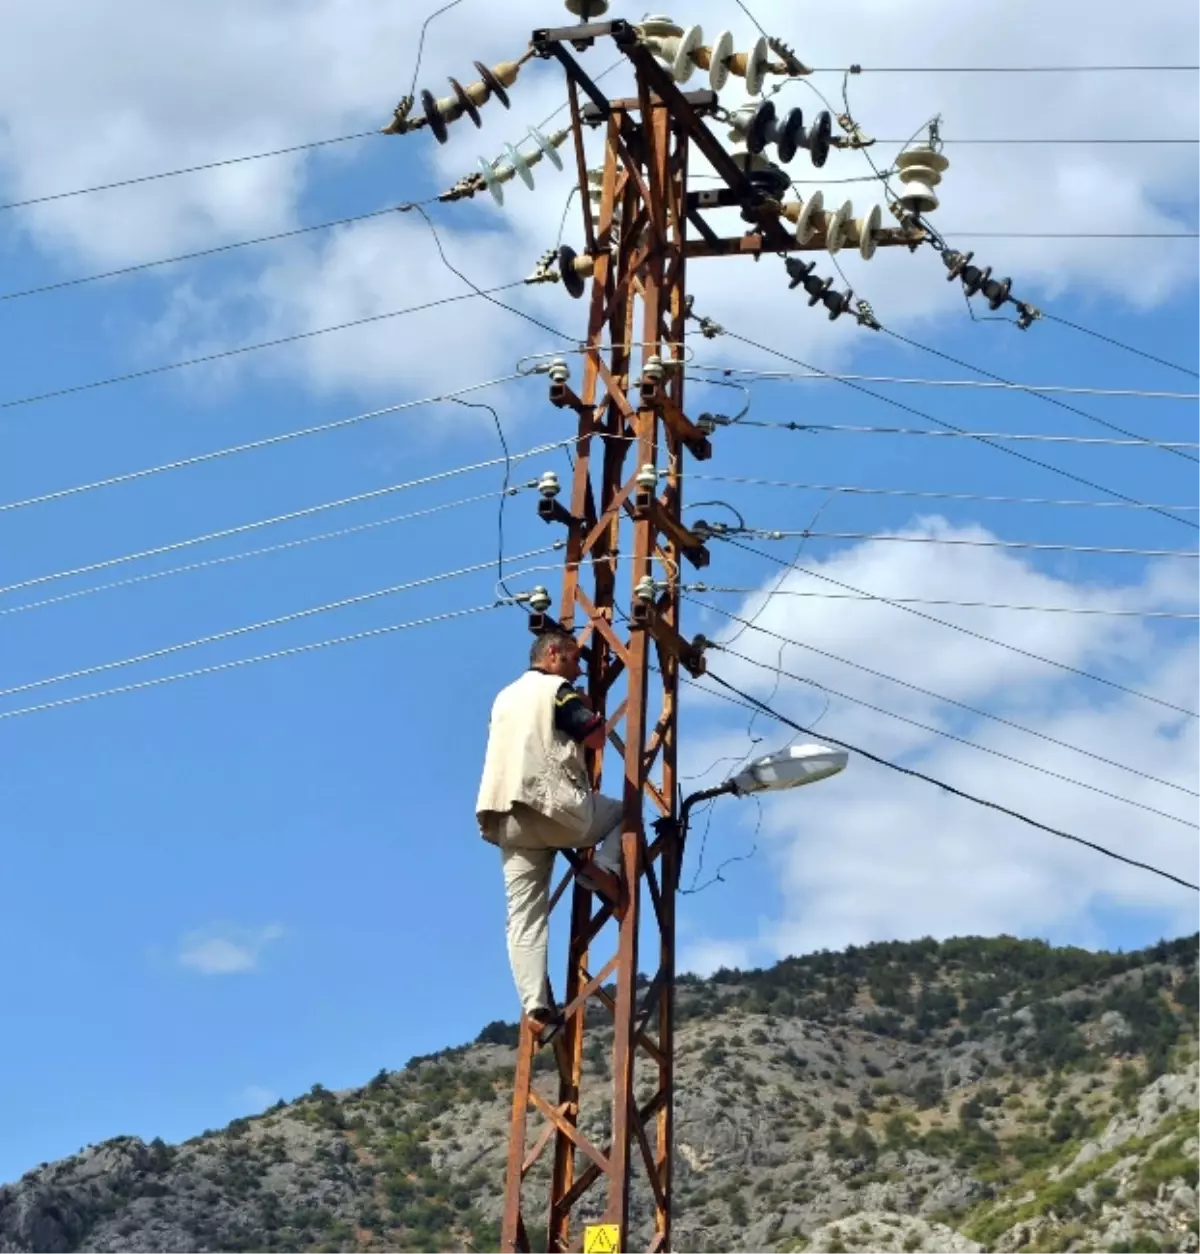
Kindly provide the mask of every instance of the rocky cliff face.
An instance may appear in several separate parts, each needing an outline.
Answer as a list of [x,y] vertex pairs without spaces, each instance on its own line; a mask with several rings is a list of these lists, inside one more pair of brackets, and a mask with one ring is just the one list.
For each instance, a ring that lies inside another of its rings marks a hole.
[[[722,973],[678,990],[676,1250],[1197,1250],[1196,938],[1129,955],[1095,954],[1026,942],[970,939],[875,946],[784,961],[768,971]],[[497,1249],[515,1027],[492,1023],[477,1041],[378,1075],[361,1089],[336,1094],[323,1089],[178,1146],[121,1137],[35,1171],[0,1191],[0,1251]],[[602,1103],[581,1112],[584,1129],[602,1143],[609,1117]],[[586,1066],[603,1077],[608,1043],[602,1030],[592,1033]],[[631,1249],[649,1218],[648,1196],[635,1190]],[[538,1081],[550,1095],[554,1081],[547,1056]]]

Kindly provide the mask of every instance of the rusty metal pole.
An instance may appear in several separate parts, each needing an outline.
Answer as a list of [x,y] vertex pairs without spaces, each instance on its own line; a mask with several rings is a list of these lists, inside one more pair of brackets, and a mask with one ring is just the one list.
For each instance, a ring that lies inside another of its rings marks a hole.
[[[718,105],[715,91],[682,92],[628,23],[614,20],[533,32],[533,55],[556,59],[566,71],[585,237],[592,277],[580,392],[559,381],[551,384],[550,402],[577,415],[578,428],[570,508],[552,510],[551,520],[568,526],[567,558],[557,620],[531,615],[533,631],[558,624],[575,629],[588,650],[590,698],[622,763],[624,899],[614,908],[572,883],[574,865],[552,895],[551,909],[570,892],[570,934],[562,1006],[564,1025],[554,1049],[557,1075],[538,1079],[535,1036],[522,1025],[514,1088],[501,1242],[503,1251],[531,1250],[523,1194],[547,1183],[546,1238],[549,1251],[579,1250],[585,1241],[580,1220],[607,1224],[594,1243],[599,1251],[631,1249],[630,1199],[647,1203],[634,1225],[652,1251],[670,1249],[674,1095],[675,900],[681,855],[676,783],[678,672],[703,673],[702,645],[679,634],[680,562],[706,566],[709,553],[682,522],[683,461],[710,457],[708,437],[684,413],[683,380],[687,259],[824,250],[826,223],[800,239],[783,225],[784,206],[728,154],[703,121]],[[571,54],[611,37],[635,70],[636,96],[608,101]],[[589,1006],[612,1022],[611,1090],[584,1071]],[[605,156],[598,208],[591,210],[583,137],[586,126],[605,127]],[[725,185],[716,192],[687,193],[688,150],[694,145]],[[657,927],[657,969],[643,992],[638,986],[639,928]],[[593,1096],[612,1103],[607,1136],[589,1137],[581,1126],[582,1106]],[[738,207],[752,230],[721,238],[702,210]],[[914,248],[924,231],[906,226],[877,232],[875,246]],[[591,951],[611,921],[617,925],[616,951],[597,965]],[[589,768],[595,789],[603,784],[603,755],[593,755]],[[647,806],[655,817],[649,839],[644,813]],[[553,1144],[553,1167],[542,1164]]]
[[[553,1143],[546,1236],[548,1250],[580,1249],[584,1238],[580,1218],[616,1226],[616,1249],[629,1249],[631,1184],[640,1181],[648,1204],[646,1248],[669,1250],[671,1218],[674,996],[675,779],[677,691],[681,653],[698,666],[677,630],[680,535],[694,552],[702,546],[681,527],[682,423],[705,456],[708,442],[682,417],[687,133],[639,74],[638,98],[613,104],[606,123],[605,165],[594,229],[596,247],[581,391],[552,387],[551,400],[578,413],[578,440],[571,497],[567,563],[557,621],[578,631],[588,650],[590,695],[595,709],[605,715],[610,743],[622,760],[624,900],[614,909],[571,884],[571,934],[562,1003],[566,1020],[557,1054],[557,1075],[537,1081],[533,1033],[522,1030],[515,1084],[502,1236],[505,1251],[531,1248],[522,1186]],[[589,1005],[605,1010],[612,1027],[610,1136],[598,1147],[579,1127],[581,1105],[602,1082],[584,1074],[585,1037],[598,1026],[585,1014]],[[644,991],[637,986],[639,928],[657,925],[656,972]],[[596,967],[589,953],[608,921],[616,922],[617,951]],[[643,810],[669,823],[649,840]],[[653,466],[665,489],[637,481],[645,466]],[[668,363],[664,378],[644,368],[651,357]],[[635,1085],[644,1072],[654,1079],[641,1101]],[[593,786],[603,784],[600,754],[591,763]]]

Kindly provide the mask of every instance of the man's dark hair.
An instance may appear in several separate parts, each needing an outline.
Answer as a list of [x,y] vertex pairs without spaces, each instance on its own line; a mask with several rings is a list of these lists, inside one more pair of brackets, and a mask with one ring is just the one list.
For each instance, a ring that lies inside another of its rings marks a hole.
[[566,632],[560,631],[547,631],[537,635],[532,643],[530,651],[530,665],[537,666],[543,662],[550,651],[563,652],[575,647],[576,642],[573,636]]

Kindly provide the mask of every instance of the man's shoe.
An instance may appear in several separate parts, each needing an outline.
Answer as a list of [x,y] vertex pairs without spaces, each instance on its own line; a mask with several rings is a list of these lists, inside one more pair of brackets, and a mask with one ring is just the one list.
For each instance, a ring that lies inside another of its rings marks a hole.
[[526,1021],[539,1045],[544,1045],[553,1040],[563,1025],[563,1020],[560,1012],[555,1009],[544,1007],[538,1007],[526,1014]]
[[576,872],[576,880],[587,889],[600,895],[613,904],[619,904],[621,897],[621,879],[618,873],[604,868],[594,860]]

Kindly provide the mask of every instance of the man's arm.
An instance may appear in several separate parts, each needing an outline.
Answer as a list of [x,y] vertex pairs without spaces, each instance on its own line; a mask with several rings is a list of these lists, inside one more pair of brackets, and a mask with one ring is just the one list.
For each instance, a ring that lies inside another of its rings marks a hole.
[[585,697],[569,684],[564,683],[557,692],[555,704],[555,727],[583,747],[595,750],[602,750],[605,743],[605,725],[602,717],[592,712]]

